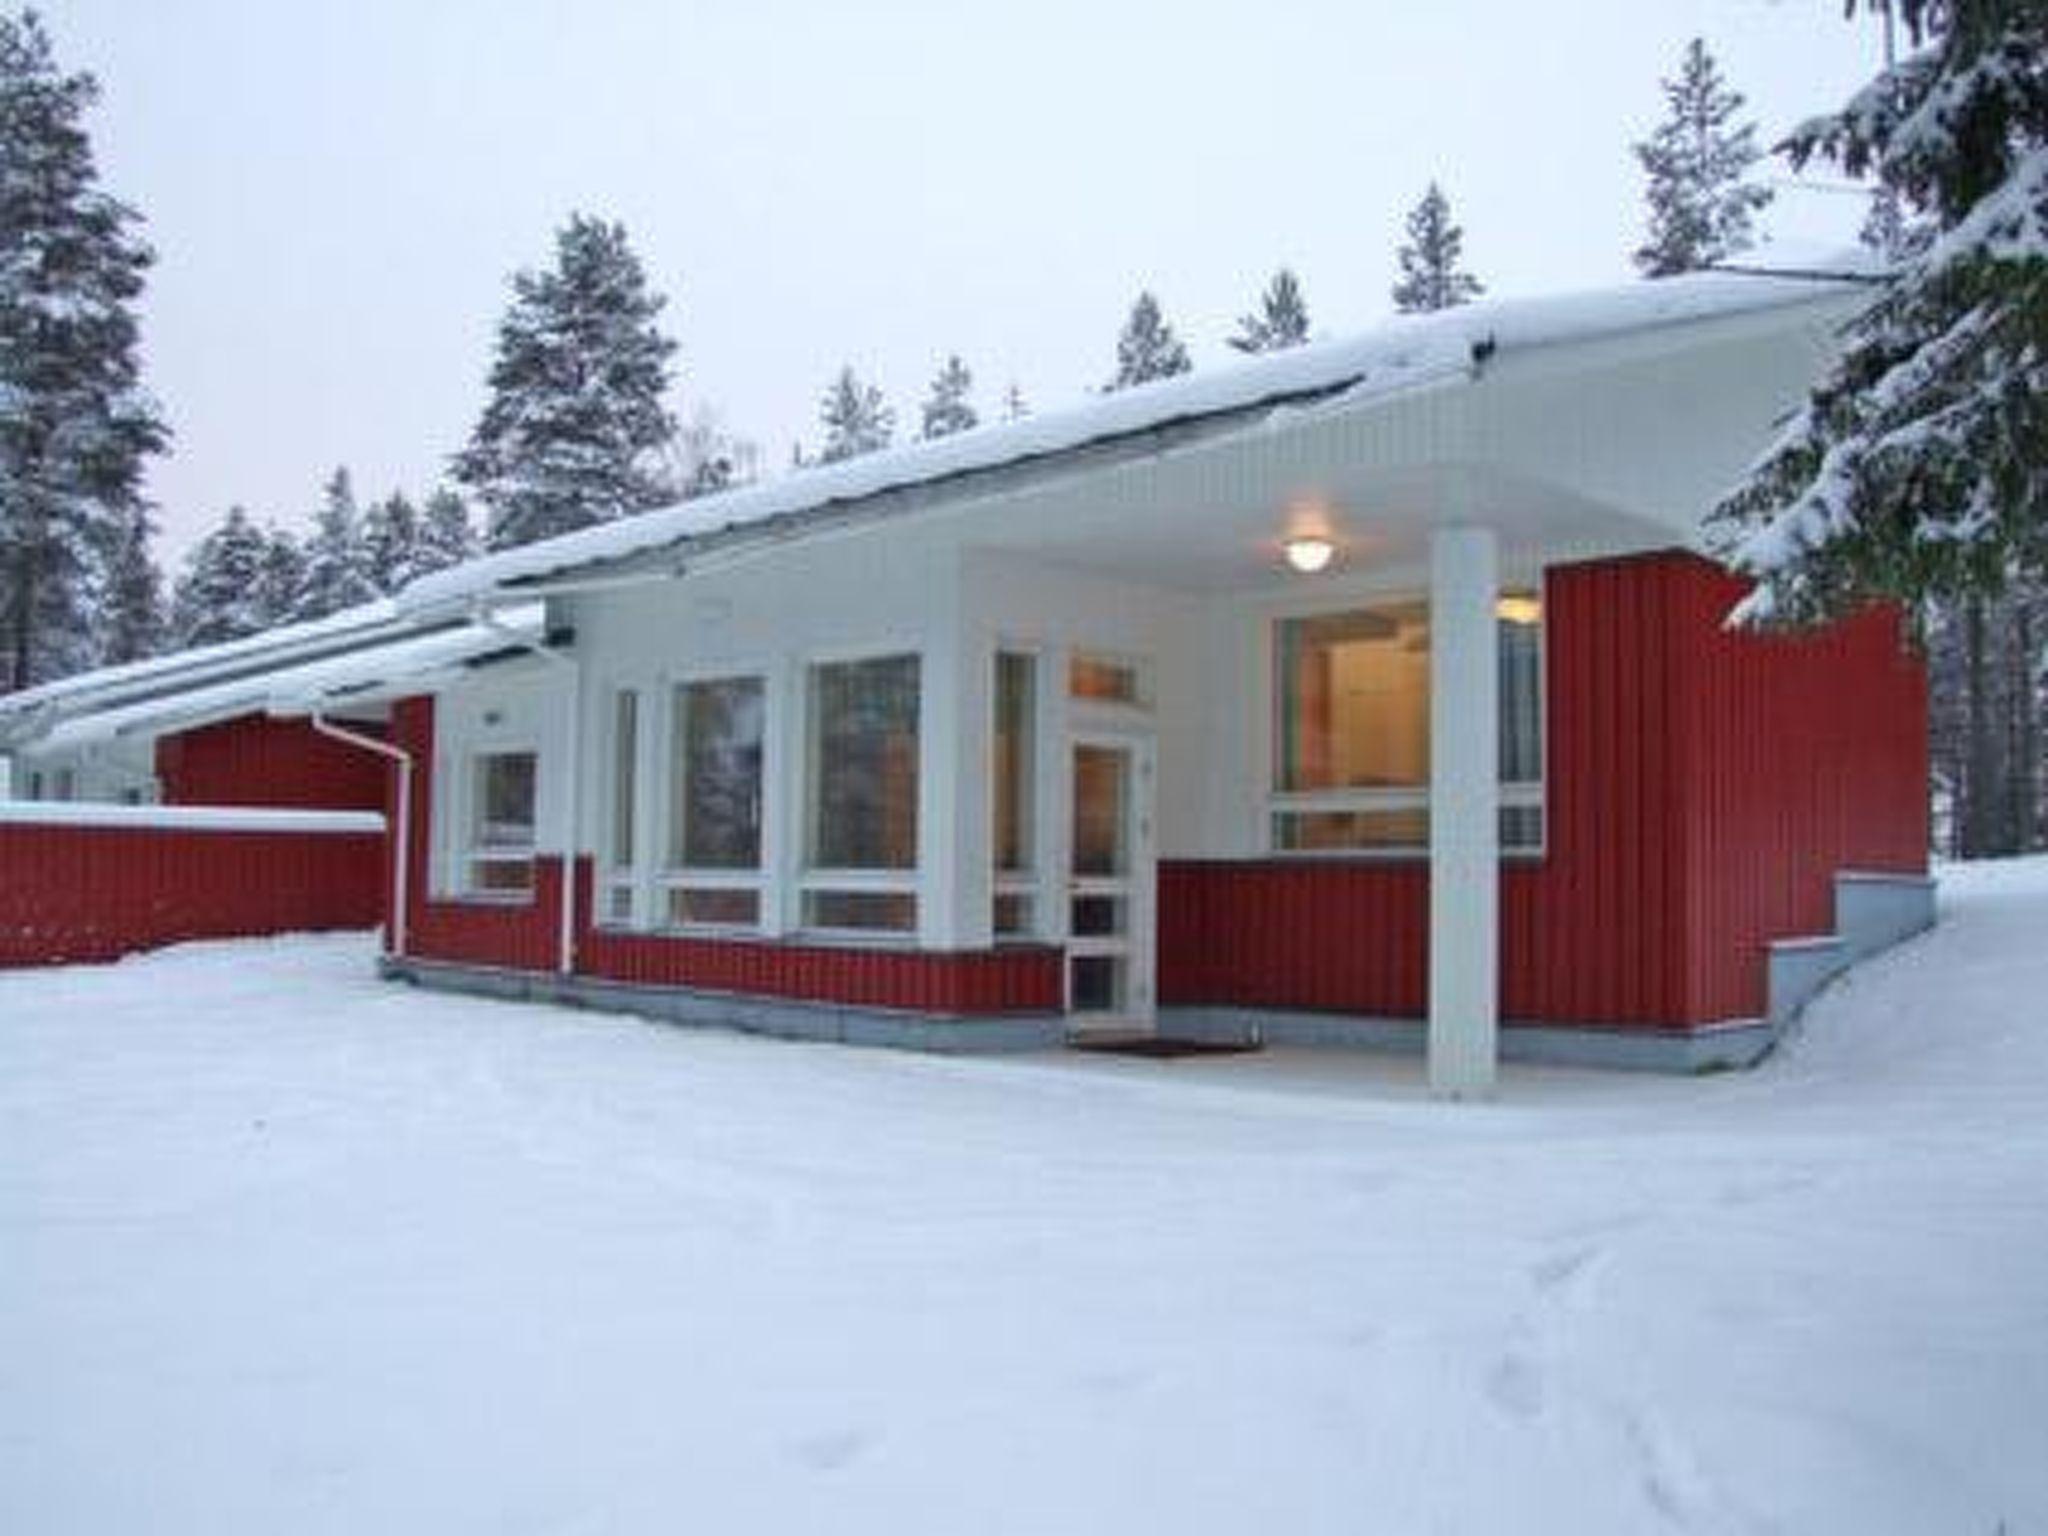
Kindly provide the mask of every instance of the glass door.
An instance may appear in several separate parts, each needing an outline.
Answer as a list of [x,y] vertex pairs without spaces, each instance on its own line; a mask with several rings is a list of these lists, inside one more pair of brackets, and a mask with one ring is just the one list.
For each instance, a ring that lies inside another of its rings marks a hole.
[[1127,738],[1090,736],[1076,738],[1072,748],[1072,828],[1068,890],[1067,1001],[1071,1028],[1076,1032],[1145,1030],[1153,1023],[1153,857],[1151,847],[1151,752],[1148,744]]

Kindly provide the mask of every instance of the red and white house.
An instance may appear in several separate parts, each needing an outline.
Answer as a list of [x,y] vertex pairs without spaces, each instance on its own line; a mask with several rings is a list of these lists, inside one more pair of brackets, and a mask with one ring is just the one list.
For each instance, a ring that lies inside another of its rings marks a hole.
[[410,621],[494,628],[509,609],[544,603],[544,627],[421,682],[400,675],[272,688],[273,711],[389,708],[385,749],[402,785],[386,966],[422,982],[583,1001],[787,1034],[960,1049],[1035,1045],[1095,1030],[1425,1045],[1440,1091],[1485,1092],[1501,1054],[1689,1069],[1755,1059],[1802,997],[1837,967],[1928,922],[1924,676],[1893,614],[1877,609],[1813,635],[1755,636],[1723,624],[1741,586],[1701,554],[1700,516],[1753,458],[1828,352],[1859,291],[1846,282],[1725,275],[1671,279],[1596,295],[1472,306],[725,494],[484,559],[414,584],[398,600]]

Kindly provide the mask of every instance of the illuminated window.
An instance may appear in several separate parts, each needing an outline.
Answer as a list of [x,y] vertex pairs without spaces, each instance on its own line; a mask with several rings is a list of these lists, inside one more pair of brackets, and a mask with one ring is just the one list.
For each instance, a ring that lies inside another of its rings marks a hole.
[[998,938],[1025,936],[1034,932],[1036,748],[1036,657],[1023,653],[999,652],[995,658],[992,769],[994,894],[992,911],[993,931]]
[[[1430,629],[1427,605],[1404,599],[1343,612],[1281,621],[1276,627],[1274,769],[1270,813],[1272,845],[1278,852],[1420,852],[1428,847]],[[1541,605],[1532,594],[1503,596],[1497,608],[1500,684],[1501,845],[1516,852],[1540,849],[1543,843]]]

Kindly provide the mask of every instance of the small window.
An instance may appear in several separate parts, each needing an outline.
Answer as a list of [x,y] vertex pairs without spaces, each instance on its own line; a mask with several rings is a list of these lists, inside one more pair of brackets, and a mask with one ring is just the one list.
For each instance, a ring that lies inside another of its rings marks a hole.
[[920,664],[915,654],[812,666],[808,689],[809,790],[802,923],[808,927],[866,932],[908,932],[915,929],[918,843]]
[[1150,701],[1142,667],[1134,660],[1095,653],[1077,652],[1069,660],[1068,692],[1073,699],[1093,703],[1139,708],[1149,707]]
[[1027,936],[1034,930],[1036,750],[1036,658],[1024,653],[1001,652],[995,657],[992,771],[994,895],[992,913],[993,932],[999,937]]
[[670,926],[759,927],[762,909],[762,845],[766,698],[764,681],[758,676],[687,682],[675,690],[671,754],[669,850],[661,883],[665,891],[665,919]]
[[467,887],[471,894],[496,897],[527,896],[532,892],[537,820],[537,756],[532,751],[479,753],[472,759],[470,835],[466,861]]

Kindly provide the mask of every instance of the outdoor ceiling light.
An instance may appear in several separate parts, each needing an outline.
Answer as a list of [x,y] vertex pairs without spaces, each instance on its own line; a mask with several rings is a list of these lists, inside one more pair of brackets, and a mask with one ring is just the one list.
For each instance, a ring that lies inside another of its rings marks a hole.
[[1496,613],[1499,620],[1518,625],[1532,625],[1538,623],[1541,617],[1541,603],[1538,598],[1525,594],[1509,594],[1501,597],[1497,602]]
[[1283,545],[1283,553],[1288,564],[1294,571],[1304,574],[1318,573],[1328,567],[1335,555],[1335,545],[1328,538],[1317,535],[1303,535],[1288,538]]

